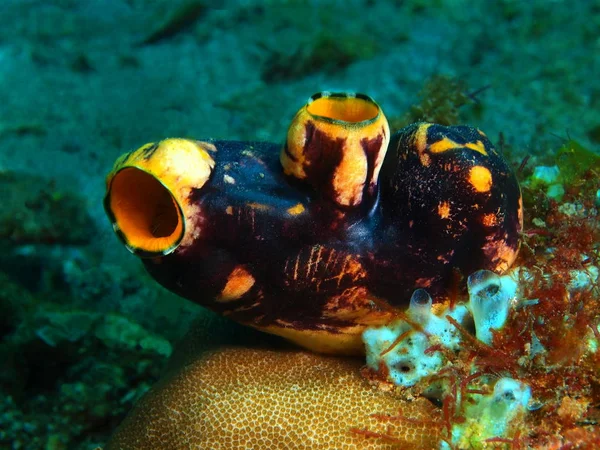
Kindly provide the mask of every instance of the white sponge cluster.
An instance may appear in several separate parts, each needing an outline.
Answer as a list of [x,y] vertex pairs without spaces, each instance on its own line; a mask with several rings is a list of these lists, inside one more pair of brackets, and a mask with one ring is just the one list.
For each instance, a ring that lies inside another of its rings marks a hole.
[[[473,443],[478,442],[484,442],[488,439],[508,436],[512,434],[511,426],[515,424],[515,419],[528,411],[528,407],[531,396],[531,388],[525,384],[511,378],[501,378],[496,381],[492,393],[478,397],[476,401],[466,403],[464,414],[464,421],[456,423],[452,428],[451,440],[454,448],[474,448]],[[441,449],[446,450],[451,448],[447,442],[442,442]]]
[[[385,326],[368,328],[363,334],[367,357],[367,365],[398,386],[411,387],[424,378],[434,376],[449,364],[448,356],[460,349],[463,344],[465,330],[473,333],[476,338],[487,345],[493,345],[494,332],[501,332],[507,321],[510,311],[519,303],[522,308],[540,302],[546,299],[523,299],[518,283],[530,283],[534,276],[525,268],[515,268],[506,275],[501,276],[486,270],[477,271],[468,277],[467,284],[469,298],[467,302],[444,310],[441,305],[433,305],[432,297],[424,290],[419,288],[413,293],[407,311],[394,321]],[[476,448],[475,443],[485,446],[486,439],[514,436],[517,418],[528,412],[531,398],[531,388],[517,379],[479,375],[478,379],[489,388],[493,385],[493,391],[489,393],[479,390],[473,393],[459,392],[454,400],[462,405],[461,413],[464,420],[453,424],[449,441],[441,444],[441,448]],[[570,271],[566,294],[570,296],[597,283],[600,278],[600,271],[597,266],[586,264],[584,268]],[[438,378],[424,386],[423,394],[441,399],[449,386]],[[546,351],[534,334],[531,344],[531,355]],[[589,351],[596,351],[600,344],[593,335],[588,342]],[[550,274],[541,274],[547,283],[553,283]],[[454,321],[462,325],[462,331],[455,326]],[[472,375],[478,370],[473,366],[470,370]],[[586,255],[582,255],[582,261],[588,259]]]
[[[406,315],[407,320],[399,319],[385,326],[369,328],[363,334],[363,338],[367,351],[367,365],[377,371],[383,361],[389,374],[390,381],[401,386],[411,386],[424,377],[435,373],[440,370],[444,362],[441,351],[426,351],[438,344],[450,350],[457,350],[461,340],[458,330],[444,317],[439,317],[431,312],[432,298],[424,289],[417,289],[412,295]],[[459,306],[446,313],[459,322],[463,321],[468,312],[465,306]]]
[[[413,292],[408,310],[402,317],[385,326],[369,328],[363,334],[367,357],[367,365],[374,370],[387,375],[388,380],[399,386],[410,387],[426,377],[437,374],[447,363],[448,353],[457,351],[462,344],[463,332],[453,324],[450,317],[467,329],[471,317],[476,338],[488,345],[492,344],[494,330],[500,330],[504,327],[511,308],[517,301],[519,272],[514,272],[510,275],[501,276],[489,271],[481,270],[470,275],[467,282],[469,302],[434,315],[431,296],[422,288]],[[455,448],[470,448],[475,442],[482,443],[487,439],[495,437],[505,437],[513,434],[512,426],[517,416],[526,413],[531,396],[530,386],[511,378],[499,378],[494,385],[493,392],[486,394],[481,393],[470,395],[469,400],[456,398],[464,407],[463,414],[464,420],[453,424],[449,443]],[[447,389],[442,382],[436,381],[426,386],[425,394],[440,398],[443,391]],[[445,450],[451,447],[445,440],[440,447]],[[490,384],[495,381],[488,379],[486,383]]]
[[409,307],[404,318],[400,318],[384,326],[368,328],[363,334],[367,357],[367,365],[374,370],[379,370],[383,364],[386,368],[390,381],[400,386],[412,386],[425,377],[436,373],[445,365],[444,350],[455,351],[460,348],[462,337],[459,331],[446,317],[449,316],[460,324],[464,324],[469,315],[473,318],[477,338],[489,345],[492,340],[492,330],[501,329],[506,321],[510,307],[516,301],[517,291],[517,282],[510,276],[499,276],[493,272],[482,270],[471,275],[468,280],[469,301],[468,305],[458,305],[437,315],[432,312],[432,297],[423,289],[417,289],[412,295]]
[[502,328],[507,320],[510,307],[517,301],[517,282],[510,276],[500,276],[490,271],[484,270],[480,270],[469,276],[467,283],[469,295],[469,308],[474,320],[477,338],[488,345],[492,343],[492,330],[498,330]]

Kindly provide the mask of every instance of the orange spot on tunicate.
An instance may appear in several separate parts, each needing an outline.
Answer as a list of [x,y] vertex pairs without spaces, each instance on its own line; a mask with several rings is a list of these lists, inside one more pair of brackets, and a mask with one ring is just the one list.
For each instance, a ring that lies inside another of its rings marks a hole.
[[305,208],[303,204],[301,203],[297,203],[297,204],[292,207],[291,207],[286,210],[288,214],[293,215],[298,215],[304,212],[305,210]]
[[484,146],[483,142],[478,140],[474,143],[466,143],[465,146],[466,147],[470,149],[478,152],[487,157],[487,153]]
[[438,206],[438,215],[443,219],[447,219],[450,215],[450,206],[449,202],[440,202]]
[[270,206],[268,205],[255,202],[246,203],[248,204],[246,205],[252,209],[260,210],[262,211],[270,209]]
[[231,272],[221,293],[216,299],[219,302],[226,302],[238,299],[248,291],[249,291],[255,282],[254,278],[245,268],[238,266]]
[[434,143],[430,144],[429,148],[430,152],[435,153],[441,153],[460,147],[460,145],[452,140],[446,137]]
[[488,214],[484,214],[482,218],[482,224],[487,227],[497,226],[497,217],[494,213],[490,213]]
[[424,152],[427,148],[427,130],[432,124],[427,123],[419,126],[419,128],[415,131],[414,136],[414,145],[420,160],[421,164],[425,167],[429,166],[431,160],[430,155]]
[[486,167],[480,166],[475,166],[471,168],[469,173],[468,180],[469,182],[477,192],[488,192],[492,185],[492,176],[490,171]]

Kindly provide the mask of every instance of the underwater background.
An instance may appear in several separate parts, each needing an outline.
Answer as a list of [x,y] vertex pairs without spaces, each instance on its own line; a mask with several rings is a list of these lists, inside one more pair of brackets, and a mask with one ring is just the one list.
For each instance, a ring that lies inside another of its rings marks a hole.
[[600,146],[600,11],[599,1],[516,1],[474,2],[465,0],[409,1],[222,1],[217,9],[209,1],[71,0],[56,1],[4,0],[0,6],[0,190],[3,204],[0,215],[0,449],[92,449],[102,446],[138,398],[158,379],[176,342],[185,334],[193,320],[206,311],[162,289],[146,275],[140,262],[118,243],[103,210],[104,178],[117,156],[144,144],[171,136],[283,142],[290,119],[310,95],[322,90],[363,92],[376,99],[389,119],[392,132],[419,119],[445,124],[468,123],[484,131],[515,168],[553,164],[555,152],[569,140],[594,153]]

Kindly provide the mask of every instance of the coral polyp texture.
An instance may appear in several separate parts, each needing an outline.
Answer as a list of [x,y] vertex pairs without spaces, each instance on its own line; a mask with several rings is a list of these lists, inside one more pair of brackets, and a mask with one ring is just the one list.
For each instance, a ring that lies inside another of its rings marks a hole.
[[[398,405],[396,398],[372,387],[360,374],[361,360],[312,354],[297,350],[276,350],[236,347],[223,347],[198,355],[195,360],[160,382],[137,406],[113,437],[106,450],[162,448],[200,448],[223,449],[253,448],[308,449],[323,448],[388,449],[397,448],[398,442],[409,448],[431,448],[438,442],[428,423],[439,413],[425,398],[406,406],[406,413],[423,422],[399,422],[389,427],[370,414],[396,414]],[[369,428],[376,432],[393,432],[396,438],[391,442],[369,439],[362,434],[351,432],[355,429]]]
[[[145,146],[120,158],[107,179],[106,210],[116,233],[129,250],[141,257],[150,275],[170,290],[247,326],[285,338],[317,353],[287,347],[215,345],[189,351],[131,413],[109,443],[107,449],[163,448],[407,448],[422,449],[505,448],[598,448],[600,411],[600,298],[598,290],[598,157],[573,143],[559,150],[555,163],[537,167],[525,178],[527,159],[519,166],[524,196],[513,169],[482,131],[472,127],[416,123],[391,134],[381,108],[367,95],[325,92],[314,95],[293,119],[285,144],[169,139]],[[590,164],[564,166],[565,158],[586,160]],[[338,355],[366,355],[366,361]]]

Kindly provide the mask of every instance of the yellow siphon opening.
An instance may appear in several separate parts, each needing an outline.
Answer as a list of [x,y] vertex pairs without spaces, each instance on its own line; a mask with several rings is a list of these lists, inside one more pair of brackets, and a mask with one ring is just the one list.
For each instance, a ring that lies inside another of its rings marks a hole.
[[169,190],[153,176],[137,168],[128,167],[116,173],[111,183],[109,194],[110,198],[108,206],[114,217],[114,224],[120,231],[129,249],[135,253],[141,251],[149,253],[165,254],[175,249],[183,235],[183,223],[180,209]]
[[355,123],[370,121],[376,118],[380,111],[379,107],[372,101],[364,98],[349,96],[325,96],[314,100],[307,105],[307,110],[312,116],[317,116],[336,121]]

